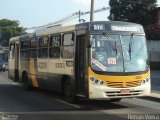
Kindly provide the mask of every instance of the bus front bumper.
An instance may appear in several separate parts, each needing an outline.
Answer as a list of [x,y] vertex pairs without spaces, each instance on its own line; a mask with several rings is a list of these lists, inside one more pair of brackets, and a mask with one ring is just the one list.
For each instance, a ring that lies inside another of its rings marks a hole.
[[90,85],[89,98],[92,99],[109,99],[124,98],[131,98],[135,97],[146,96],[150,94],[151,87],[149,83],[146,83],[148,84],[137,86],[138,87],[124,88],[111,88],[106,86],[94,85]]

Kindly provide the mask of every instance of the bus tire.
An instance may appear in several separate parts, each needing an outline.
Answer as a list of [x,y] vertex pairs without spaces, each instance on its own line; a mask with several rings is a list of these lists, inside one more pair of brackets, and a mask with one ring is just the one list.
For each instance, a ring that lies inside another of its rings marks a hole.
[[22,86],[24,90],[31,90],[32,88],[32,86],[30,84],[29,86],[28,75],[29,74],[25,73],[22,75]]
[[64,91],[64,96],[67,102],[72,103],[77,103],[77,98],[76,98],[73,86],[71,84],[70,80],[68,79],[67,80],[66,79],[64,83],[64,87],[63,91],[64,89],[63,93]]
[[19,81],[19,77],[18,72],[19,71],[15,70],[15,77],[13,81],[15,82]]
[[115,98],[117,99],[110,99],[109,102],[119,102],[123,99],[119,98]]

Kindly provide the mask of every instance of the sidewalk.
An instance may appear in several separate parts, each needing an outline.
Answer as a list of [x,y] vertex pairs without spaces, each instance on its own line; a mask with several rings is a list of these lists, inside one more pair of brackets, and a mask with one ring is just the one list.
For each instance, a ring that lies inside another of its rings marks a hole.
[[159,78],[160,80],[160,70],[151,70],[151,78]]
[[[152,83],[151,81],[151,86],[152,90],[151,88],[151,94],[148,96],[143,98],[156,101],[160,102],[160,89],[155,90],[153,89],[155,86],[159,86],[159,89],[160,87],[160,70],[151,70],[151,79]],[[159,82],[156,81],[158,80]],[[158,85],[157,83],[158,83],[159,83]]]

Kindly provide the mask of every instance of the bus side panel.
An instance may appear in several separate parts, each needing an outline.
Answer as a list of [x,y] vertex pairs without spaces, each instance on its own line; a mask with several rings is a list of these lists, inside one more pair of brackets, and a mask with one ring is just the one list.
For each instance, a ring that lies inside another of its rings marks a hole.
[[51,59],[49,60],[48,73],[48,81],[49,85],[48,85],[50,89],[55,91],[62,92],[62,78],[65,76],[69,76],[67,77],[73,76],[73,65],[72,63],[69,67],[67,64],[67,62],[73,63],[73,58],[72,60],[58,59]]
[[61,74],[49,73],[48,76],[48,83],[47,81],[48,85],[48,89],[53,91],[62,92],[61,81],[63,77],[63,75]]
[[[37,81],[39,87],[45,89],[47,89],[48,83],[48,59],[47,58],[43,58],[43,59],[38,58],[37,63],[37,69],[36,80],[34,80],[32,79],[32,84],[34,84],[34,82],[33,81]],[[32,85],[34,86],[36,85]]]

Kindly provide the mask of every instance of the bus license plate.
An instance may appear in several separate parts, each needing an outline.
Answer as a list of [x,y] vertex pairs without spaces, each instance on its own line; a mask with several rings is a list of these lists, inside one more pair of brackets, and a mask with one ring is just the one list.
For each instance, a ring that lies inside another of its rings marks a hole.
[[130,93],[130,89],[121,89],[120,93],[121,92],[123,94],[125,94]]

